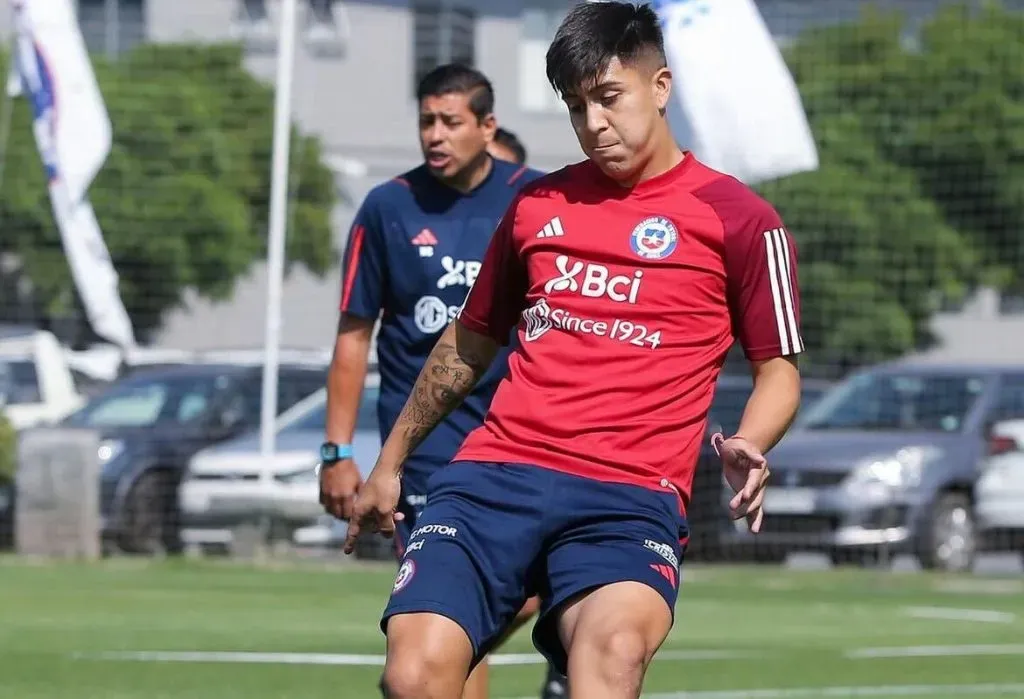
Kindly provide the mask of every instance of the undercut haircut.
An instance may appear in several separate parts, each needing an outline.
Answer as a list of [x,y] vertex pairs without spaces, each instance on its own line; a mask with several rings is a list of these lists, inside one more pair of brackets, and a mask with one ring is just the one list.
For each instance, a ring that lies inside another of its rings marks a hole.
[[494,112],[495,99],[492,84],[480,71],[459,63],[451,63],[438,66],[424,76],[418,85],[416,95],[417,101],[422,102],[425,97],[437,97],[449,94],[464,94],[469,96],[469,108],[480,121]]
[[503,128],[499,127],[496,131],[494,138],[495,142],[511,151],[516,158],[517,164],[525,164],[527,157],[527,152],[525,147],[515,134]]
[[641,61],[650,60],[659,68],[667,66],[662,29],[657,14],[648,3],[638,4],[630,2],[607,1],[603,2],[584,2],[572,8],[559,27],[546,55],[546,72],[548,80],[560,97],[591,88],[600,78],[615,57],[624,65],[634,66]]

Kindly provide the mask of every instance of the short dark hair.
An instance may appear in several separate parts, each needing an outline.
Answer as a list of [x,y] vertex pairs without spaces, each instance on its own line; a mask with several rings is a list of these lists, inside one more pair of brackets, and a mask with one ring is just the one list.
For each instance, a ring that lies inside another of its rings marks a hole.
[[604,2],[584,2],[572,8],[559,27],[546,55],[546,71],[548,80],[561,97],[596,82],[614,57],[626,65],[650,57],[660,60],[662,68],[666,63],[663,35],[657,14],[649,4],[637,4],[629,2],[608,1]]
[[494,138],[495,142],[510,150],[515,155],[518,164],[525,164],[527,157],[527,152],[523,144],[514,133],[499,126],[496,130]]
[[493,88],[486,76],[479,71],[463,64],[451,63],[438,66],[426,74],[419,82],[416,93],[417,101],[421,101],[427,97],[435,97],[453,93],[468,94],[470,110],[480,119],[493,114],[495,101]]

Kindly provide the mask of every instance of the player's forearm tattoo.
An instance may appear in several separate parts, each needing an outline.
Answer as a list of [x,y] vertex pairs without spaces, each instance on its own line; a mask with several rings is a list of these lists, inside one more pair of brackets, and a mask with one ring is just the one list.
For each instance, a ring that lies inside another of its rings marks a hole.
[[416,448],[447,414],[459,406],[490,365],[494,356],[457,347],[443,338],[435,347],[430,355],[396,424],[396,428],[404,436],[410,452]]

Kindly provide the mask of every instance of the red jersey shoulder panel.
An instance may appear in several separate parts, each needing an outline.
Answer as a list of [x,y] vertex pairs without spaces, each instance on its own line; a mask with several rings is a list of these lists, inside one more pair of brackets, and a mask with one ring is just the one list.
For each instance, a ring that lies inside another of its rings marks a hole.
[[796,245],[774,207],[748,187],[734,178],[726,176],[714,180],[694,191],[694,195],[715,211],[722,224],[728,299],[734,332],[749,359],[756,360],[799,354],[804,348],[800,328],[800,308]]

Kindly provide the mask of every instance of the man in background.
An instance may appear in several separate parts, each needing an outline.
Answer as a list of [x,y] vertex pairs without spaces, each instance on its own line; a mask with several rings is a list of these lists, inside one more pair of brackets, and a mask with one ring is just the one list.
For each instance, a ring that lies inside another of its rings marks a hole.
[[526,164],[527,156],[526,149],[514,133],[501,127],[497,127],[493,140],[488,147],[488,152],[495,158],[522,165]]
[[[425,163],[371,190],[356,216],[344,255],[340,321],[328,381],[326,440],[321,449],[321,500],[329,514],[348,520],[361,479],[352,457],[352,438],[366,375],[372,332],[380,317],[377,349],[380,383],[378,414],[382,442],[391,431],[432,346],[463,303],[474,282],[497,222],[522,186],[542,174],[517,164],[495,159],[487,152],[495,137],[494,96],[490,82],[477,70],[453,63],[438,67],[423,78],[418,88],[420,145]],[[399,558],[424,545],[415,524],[425,502],[429,477],[447,465],[468,433],[479,426],[507,366],[502,356],[459,409],[448,415],[437,431],[404,462],[405,478],[398,508],[403,520],[396,539]],[[485,699],[488,695],[487,665],[482,662],[465,684],[464,699]],[[515,623],[520,625],[536,613],[536,602],[521,609]]]

